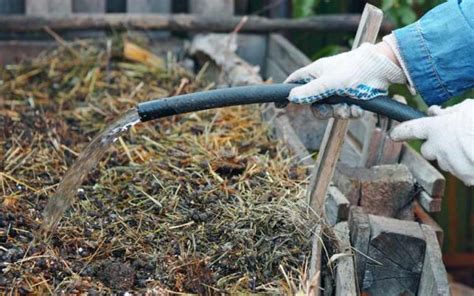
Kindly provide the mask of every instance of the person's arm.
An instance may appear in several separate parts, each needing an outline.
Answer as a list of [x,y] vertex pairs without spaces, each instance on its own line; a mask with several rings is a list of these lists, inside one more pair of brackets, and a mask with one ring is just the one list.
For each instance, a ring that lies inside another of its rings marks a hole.
[[440,104],[448,100],[452,97],[474,87],[474,0],[465,0],[459,1],[451,0],[434,8],[416,22],[403,28],[394,31],[394,36],[383,38],[394,50],[410,83],[422,97],[428,105]]

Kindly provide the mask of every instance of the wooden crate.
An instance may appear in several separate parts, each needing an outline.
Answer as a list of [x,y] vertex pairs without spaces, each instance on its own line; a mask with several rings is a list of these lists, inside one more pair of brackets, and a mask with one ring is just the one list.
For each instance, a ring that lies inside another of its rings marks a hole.
[[[395,237],[402,235],[425,246],[424,260],[420,261],[418,295],[430,294],[445,295],[448,290],[446,275],[441,259],[441,254],[438,242],[442,242],[442,232],[440,227],[432,220],[427,212],[439,212],[445,184],[444,177],[424,159],[408,146],[390,142],[386,136],[386,128],[394,123],[372,114],[366,114],[363,119],[352,122],[344,146],[340,161],[357,173],[363,171],[363,167],[379,164],[397,165],[402,164],[415,179],[420,188],[408,210],[413,216],[407,215],[404,219],[422,221],[422,227],[412,221],[403,222],[413,228],[413,232],[404,232],[405,224],[399,229],[395,219],[385,220],[369,214],[359,207],[360,200],[355,201],[342,187],[349,180],[354,183],[357,178],[336,172],[334,180],[337,186],[331,187],[325,205],[328,222],[333,225],[342,248],[349,255],[340,260],[336,274],[336,295],[357,295],[357,289],[364,289],[367,285],[363,280],[370,262],[349,247],[359,247],[368,254],[373,246],[372,241],[387,233]],[[316,120],[307,106],[290,106],[285,109],[277,109],[269,104],[262,115],[273,127],[276,136],[288,146],[296,155],[301,166],[310,167],[314,165],[312,153],[318,150],[327,124],[324,120]],[[293,71],[309,63],[309,59],[282,36],[277,34],[238,34],[239,47],[237,53],[250,64],[259,66],[263,78],[270,79],[274,82],[281,82]],[[24,2],[25,6],[10,4],[4,7],[3,13],[14,12],[23,9],[26,14],[40,15],[45,13],[62,14],[69,14],[77,12],[104,13],[106,9],[106,0],[88,0],[66,1],[57,6],[54,11],[45,10],[54,0],[35,0],[33,5],[30,1]],[[33,56],[42,50],[54,47],[55,43],[51,41],[10,40],[0,42],[0,64],[16,62],[20,59]],[[133,9],[128,9],[132,13],[146,11],[170,12],[170,6],[161,1],[133,1]],[[323,250],[317,233],[313,240],[313,255],[311,261],[310,281],[317,279]],[[161,32],[160,47],[182,48],[183,40],[173,38],[170,32]],[[319,284],[311,291],[315,295],[319,294]],[[132,8],[130,0],[127,5]],[[44,2],[45,7],[38,2]]]

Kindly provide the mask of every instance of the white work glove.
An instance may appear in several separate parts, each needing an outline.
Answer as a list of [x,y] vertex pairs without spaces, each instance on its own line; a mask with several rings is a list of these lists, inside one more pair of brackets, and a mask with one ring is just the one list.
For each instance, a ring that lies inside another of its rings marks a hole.
[[[302,68],[291,74],[285,81],[287,83],[305,83],[304,85],[292,89],[289,95],[289,101],[293,103],[304,104],[312,104],[323,99],[334,95],[347,96],[357,99],[366,100],[382,95],[387,95],[389,85],[393,83],[406,83],[406,78],[401,68],[394,63],[386,56],[378,52],[375,45],[364,43],[357,49],[330,57],[319,59],[309,65]],[[363,112],[359,107],[355,106],[340,105],[335,107],[329,105],[319,107],[315,105],[317,117],[322,117],[333,116],[342,118],[357,117],[361,116]]]
[[398,141],[413,139],[418,139],[427,140],[421,147],[421,153],[427,160],[437,160],[438,164],[440,168],[451,173],[469,186],[474,185],[474,99],[468,99],[454,106],[443,109],[438,106],[433,106],[428,109],[428,113],[429,117],[408,121],[400,124],[392,130],[390,135],[393,140]]

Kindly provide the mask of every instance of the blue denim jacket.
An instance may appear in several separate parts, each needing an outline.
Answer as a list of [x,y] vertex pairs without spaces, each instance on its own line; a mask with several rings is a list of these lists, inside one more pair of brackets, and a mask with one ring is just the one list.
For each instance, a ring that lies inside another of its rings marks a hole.
[[400,54],[415,87],[428,105],[440,104],[452,97],[474,87],[474,0],[450,0],[433,9],[416,22],[408,26],[394,31],[398,44]]

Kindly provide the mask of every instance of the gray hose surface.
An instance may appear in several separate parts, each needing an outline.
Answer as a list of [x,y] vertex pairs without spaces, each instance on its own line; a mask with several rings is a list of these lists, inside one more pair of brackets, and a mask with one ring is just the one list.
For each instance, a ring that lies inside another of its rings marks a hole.
[[[185,113],[210,109],[230,106],[272,102],[281,104],[288,103],[288,95],[291,89],[300,85],[296,84],[268,84],[266,85],[257,85],[236,87],[193,93],[149,101],[138,104],[137,109],[142,122],[164,117]],[[426,114],[409,106],[402,104],[386,96],[382,96],[369,100],[358,100],[347,97],[333,97],[323,100],[317,103],[336,104],[341,103],[354,104],[359,106],[365,110],[379,114],[400,122],[425,117]]]

